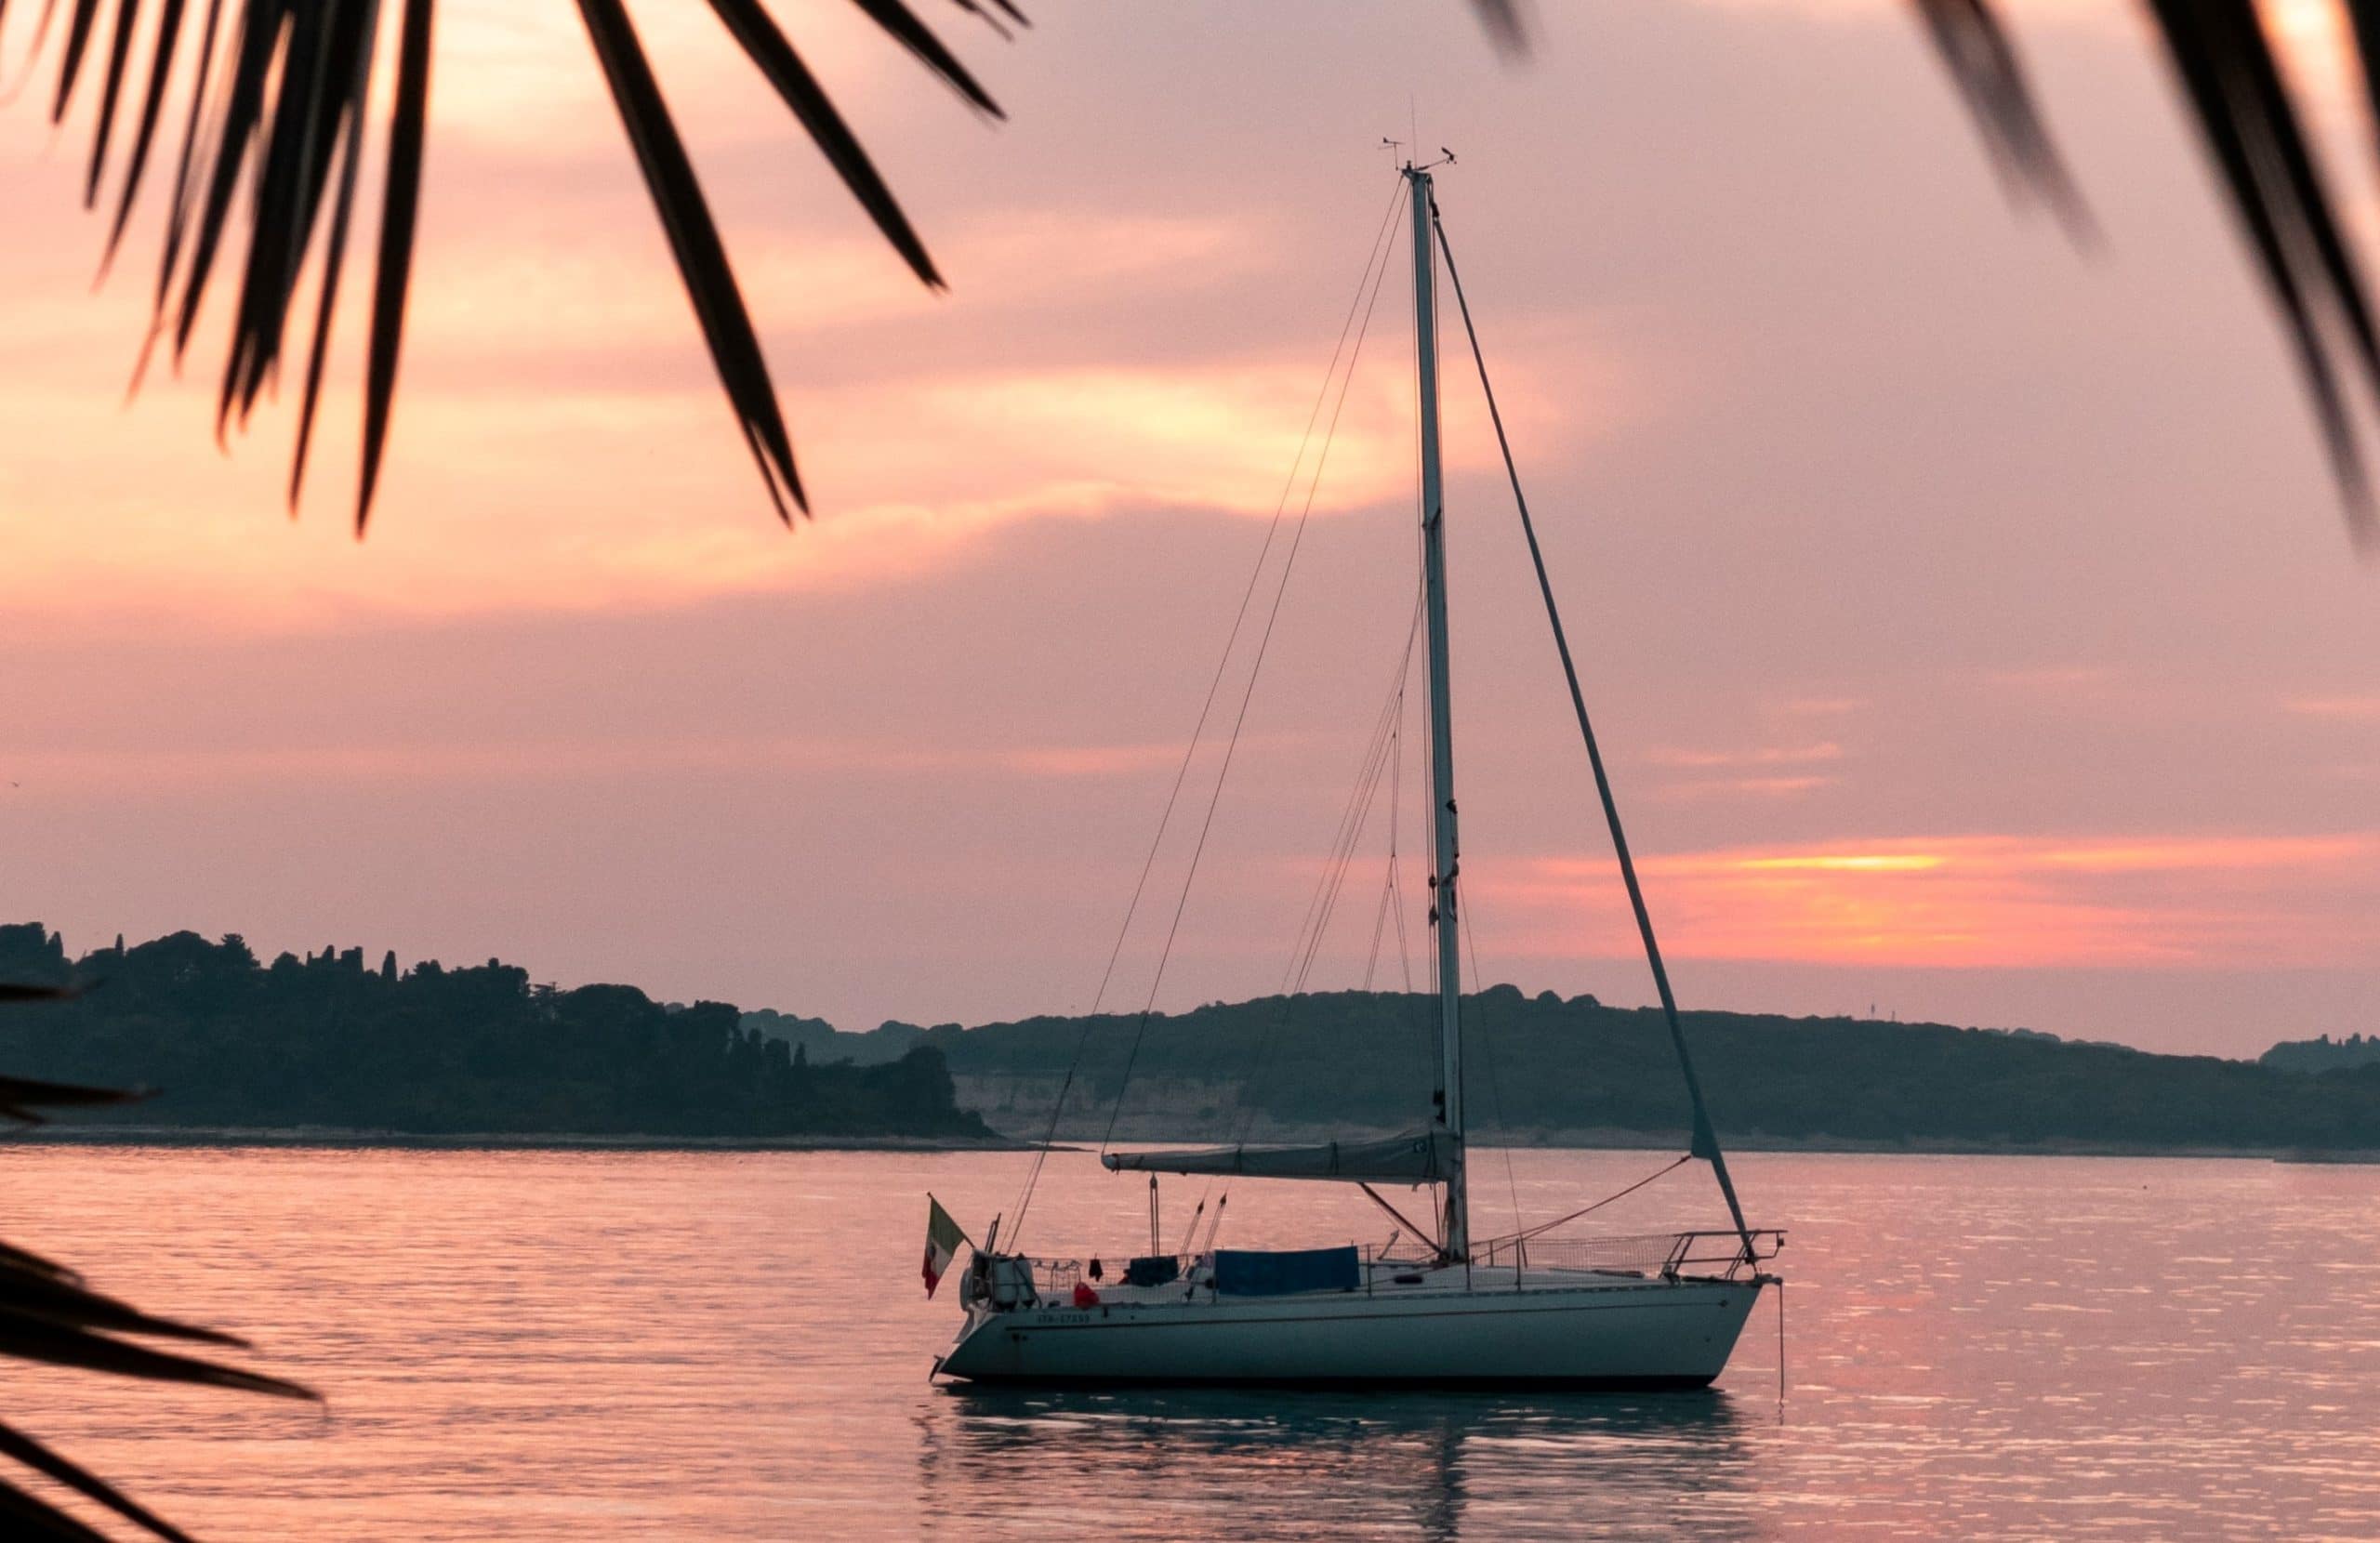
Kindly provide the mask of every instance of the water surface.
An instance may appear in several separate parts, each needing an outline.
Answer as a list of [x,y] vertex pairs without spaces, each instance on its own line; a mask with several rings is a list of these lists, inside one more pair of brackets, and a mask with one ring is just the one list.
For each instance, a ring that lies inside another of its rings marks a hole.
[[[475,1540],[922,1536],[955,1524],[974,1537],[1054,1539],[1911,1536],[2380,1537],[2380,1170],[2241,1161],[1765,1155],[1734,1160],[1755,1222],[1790,1227],[1783,1405],[1774,1304],[1765,1304],[1715,1391],[1659,1396],[965,1393],[928,1382],[957,1309],[923,1300],[918,1269],[929,1188],[971,1229],[1014,1205],[1025,1161],[1014,1154],[485,1153],[46,1148],[11,1147],[0,1235],[81,1265],[101,1289],[255,1338],[260,1365],[323,1389],[329,1410],[10,1369],[7,1416],[126,1484],[205,1538]],[[1477,1231],[1555,1214],[1651,1172],[1659,1154],[1525,1152],[1474,1162]],[[1146,1190],[1065,1153],[1051,1158],[1027,1221],[1028,1246],[1124,1251],[1147,1239]],[[1389,1224],[1333,1185],[1243,1185],[1230,1193],[1225,1244],[1378,1242]],[[1715,1220],[1705,1179],[1686,1168],[1593,1220],[1625,1233]],[[1180,1180],[1162,1224],[1172,1246],[1201,1190]]]

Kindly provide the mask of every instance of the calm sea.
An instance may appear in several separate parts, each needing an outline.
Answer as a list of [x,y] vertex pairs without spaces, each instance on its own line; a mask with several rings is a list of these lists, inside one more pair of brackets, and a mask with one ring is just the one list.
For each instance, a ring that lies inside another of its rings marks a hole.
[[[327,1412],[247,1398],[8,1370],[4,1411],[212,1539],[985,1538],[1076,1540],[1233,1538],[2380,1536],[2380,1170],[2242,1161],[1742,1155],[1738,1179],[1758,1222],[1789,1227],[1783,1402],[1774,1306],[1765,1303],[1715,1391],[1672,1396],[1303,1396],[1276,1392],[974,1394],[928,1384],[956,1305],[923,1301],[917,1269],[928,1189],[972,1229],[1012,1203],[1025,1160],[1013,1154],[297,1152],[10,1148],[0,1235],[82,1265],[100,1288],[255,1338],[260,1365],[318,1385]],[[1656,1154],[1524,1152],[1474,1164],[1479,1231],[1608,1194],[1666,1160]],[[1125,1252],[1148,1236],[1145,1190],[1060,1154],[1044,1175],[1025,1242]],[[1329,1186],[1243,1186],[1229,1196],[1226,1244],[1379,1240],[1376,1213]],[[1712,1220],[1706,1180],[1685,1168],[1613,1210],[1606,1232]],[[1172,1246],[1199,1194],[1183,1180],[1161,1222]]]

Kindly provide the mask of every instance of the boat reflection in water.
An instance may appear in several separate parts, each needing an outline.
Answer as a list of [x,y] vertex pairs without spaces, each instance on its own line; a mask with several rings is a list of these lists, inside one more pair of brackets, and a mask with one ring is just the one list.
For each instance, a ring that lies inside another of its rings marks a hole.
[[1745,1410],[1722,1391],[1629,1395],[1264,1391],[1205,1389],[1082,1391],[949,1385],[920,1418],[920,1498],[926,1517],[966,1517],[978,1535],[1111,1540],[1393,1536],[1438,1539],[1494,1536],[1752,1537],[1758,1530],[1749,1434],[1770,1416]]

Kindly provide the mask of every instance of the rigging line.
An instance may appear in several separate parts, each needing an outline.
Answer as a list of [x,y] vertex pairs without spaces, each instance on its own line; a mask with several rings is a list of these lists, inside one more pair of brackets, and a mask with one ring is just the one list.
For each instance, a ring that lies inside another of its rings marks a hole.
[[[1248,1101],[1248,1088],[1261,1085],[1263,1075],[1280,1038],[1295,997],[1303,994],[1314,960],[1314,951],[1306,947],[1302,925],[1276,999],[1275,1012],[1257,1043],[1256,1054],[1234,1092],[1233,1112],[1240,1117],[1235,1141],[1244,1145],[1259,1109]],[[1377,765],[1371,766],[1370,788],[1377,789]],[[1325,882],[1335,903],[1336,888],[1328,884],[1329,870],[1326,866]],[[1319,888],[1315,901],[1310,902],[1309,917],[1322,896]],[[1347,859],[1339,859],[1339,874],[1343,878]],[[1330,903],[1323,904],[1323,925],[1327,925]],[[1361,794],[1368,810],[1370,800],[1369,792]],[[1318,948],[1318,931],[1315,946]]]
[[1381,888],[1361,988],[1368,996],[1372,991],[1382,949],[1396,898],[1395,867],[1404,706],[1404,680],[1400,678],[1395,702],[1396,721],[1390,739],[1390,788],[1386,835],[1387,848]]
[[[1408,523],[1417,605],[1427,601],[1427,537],[1424,526],[1423,450],[1418,428],[1421,413],[1421,388],[1418,367],[1409,387],[1412,419],[1417,427],[1411,448],[1412,490],[1411,517]],[[1408,1028],[1418,1030],[1426,1054],[1434,1062],[1436,1059],[1435,1017],[1415,992],[1406,917],[1401,905],[1395,913]],[[1422,791],[1421,810],[1434,810],[1430,785],[1434,773],[1434,759],[1429,753],[1430,700],[1426,689],[1421,694],[1419,712],[1421,748],[1416,756]],[[1419,851],[1434,852],[1429,824],[1424,819],[1418,833]],[[1420,319],[1417,313],[1408,329],[1417,359],[1421,349]],[[1435,910],[1435,883],[1430,886],[1430,905]],[[1397,861],[1392,850],[1392,864]]]
[[1281,991],[1289,991],[1293,981],[1302,981],[1302,961],[1310,960],[1309,934],[1317,933],[1317,917],[1327,919],[1334,877],[1341,874],[1365,824],[1384,763],[1392,725],[1389,718],[1396,704],[1394,687],[1389,699],[1376,716],[1366,744],[1354,783],[1326,855],[1319,865],[1315,890],[1296,934],[1281,982]]
[[1216,1207],[1210,1220],[1207,1238],[1200,1253],[1211,1253],[1223,1218],[1228,1200],[1228,1189],[1218,1197]]
[[1169,794],[1157,836],[1147,854],[1094,999],[1093,1016],[1110,983],[1123,945],[1219,692],[1288,504],[1292,496],[1313,432],[1338,373],[1349,333],[1367,293],[1378,290],[1373,270],[1385,262],[1384,244],[1402,202],[1404,184],[1401,178],[1372,246],[1307,421],[1256,563],[1249,575],[1222,655],[1209,687],[1187,749]]
[[1377,755],[1367,764],[1355,794],[1358,802],[1351,826],[1328,857],[1314,903],[1315,910],[1310,928],[1302,929],[1283,987],[1289,996],[1304,993],[1353,861],[1354,851],[1367,827],[1385,765],[1386,742],[1383,736]]
[[[1382,772],[1389,768],[1400,740],[1405,694],[1421,615],[1418,598],[1400,653],[1399,664],[1359,772],[1357,782],[1308,911],[1311,937],[1304,923],[1291,952],[1275,1012],[1257,1045],[1256,1054],[1234,1094],[1233,1112],[1238,1116],[1235,1142],[1246,1144],[1260,1109],[1248,1101],[1248,1089],[1262,1085],[1263,1075],[1279,1042],[1295,996],[1304,994],[1339,895],[1375,803]],[[1384,912],[1375,921],[1371,954],[1376,963]],[[1396,803],[1393,794],[1389,812],[1393,851]],[[1368,963],[1364,988],[1369,989],[1371,969]],[[1394,896],[1383,893],[1383,909]]]
[[1176,1252],[1186,1256],[1189,1252],[1191,1243],[1195,1240],[1198,1225],[1205,1212],[1207,1198],[1206,1194],[1202,1193],[1183,1234],[1183,1246]]
[[1388,845],[1382,886],[1361,989],[1368,995],[1372,991],[1382,949],[1391,917],[1397,907],[1397,836],[1400,802],[1403,721],[1405,709],[1404,683],[1401,678],[1395,698],[1396,725],[1390,742],[1390,788],[1387,830]]
[[1399,706],[1394,682],[1382,707],[1342,824],[1317,877],[1317,886],[1306,925],[1302,928],[1290,963],[1297,989],[1302,990],[1322,945],[1336,903],[1374,809],[1395,737]]
[[[1292,979],[1296,994],[1303,992],[1321,942],[1318,930],[1310,947],[1306,945],[1302,930],[1291,956],[1292,975],[1286,975],[1277,1009],[1258,1045],[1256,1054],[1234,1096],[1234,1111],[1239,1117],[1235,1141],[1245,1145],[1259,1110],[1247,1101],[1248,1089],[1261,1085],[1263,1075],[1277,1047],[1290,1009]],[[1382,766],[1374,752],[1384,746],[1393,750],[1400,743],[1405,697],[1411,672],[1415,642],[1421,621],[1421,592],[1417,585],[1415,606],[1401,650],[1398,667],[1375,729],[1374,751],[1368,751],[1368,791],[1362,790],[1363,774],[1359,772],[1359,792],[1367,812],[1377,791]],[[1342,882],[1362,831],[1360,824],[1337,857],[1339,879]],[[1390,808],[1391,848],[1393,856],[1397,803],[1393,792]],[[1305,947],[1303,968],[1298,968],[1298,948]],[[1327,927],[1329,906],[1325,905],[1322,925]],[[1388,731],[1384,742],[1381,736],[1383,726]]]
[[1691,1153],[1678,1157],[1653,1173],[1593,1204],[1555,1220],[1514,1234],[1513,1238],[1493,1240],[1498,1242],[1524,1240],[1539,1236],[1609,1205],[1656,1181],[1684,1164],[1693,1160]]
[[1400,654],[1398,667],[1374,728],[1357,780],[1309,908],[1307,925],[1302,927],[1284,982],[1286,988],[1294,977],[1294,991],[1302,994],[1318,956],[1340,894],[1373,809],[1402,712],[1403,688],[1422,615],[1417,603]]
[[1378,905],[1361,989],[1367,996],[1371,992],[1376,975],[1380,954],[1395,897],[1395,879],[1391,877],[1383,882]]
[[1333,405],[1271,603],[1145,1002],[1139,1018],[1100,1151],[1107,1149],[1170,955],[1220,801],[1288,587],[1350,389],[1387,268],[1384,261],[1380,266],[1359,323],[1337,400]]
[[1473,1015],[1483,1052],[1482,1059],[1487,1072],[1490,1104],[1495,1123],[1505,1138],[1501,1147],[1515,1228],[1523,1224],[1513,1156],[1512,1131],[1501,1104],[1494,1039],[1488,1030],[1485,1002],[1486,978],[1479,966],[1474,933],[1471,920],[1472,903],[1466,901],[1458,910],[1461,929],[1469,952],[1474,981]]
[[1373,275],[1376,267],[1384,274],[1393,243],[1388,238],[1408,190],[1405,178],[1399,177],[1367,260],[1282,490],[1257,560],[1250,574],[1224,646],[1123,918],[1037,1154],[1016,1205],[1012,1239],[1021,1228],[1074,1079],[1176,806],[1279,528],[1322,407],[1327,399],[1358,308],[1368,290],[1376,297],[1380,280]]
[[[1410,682],[1409,675],[1400,689],[1400,719],[1395,756],[1392,763],[1392,777],[1390,842],[1388,861],[1388,885],[1401,900],[1401,876],[1400,860],[1402,805],[1401,786],[1402,764],[1401,748],[1404,737],[1403,702]],[[1399,949],[1399,960],[1405,993],[1409,999],[1413,993],[1413,983],[1403,904],[1392,904]]]
[[[1415,609],[1398,670],[1383,712],[1390,725],[1385,748],[1389,787],[1386,864],[1361,988],[1368,994],[1372,990],[1382,946],[1392,912],[1396,912],[1399,887],[1397,866],[1400,822],[1402,743],[1415,640],[1421,623],[1423,600],[1417,587]],[[1407,990],[1410,989],[1409,961],[1406,961]],[[1401,949],[1403,918],[1397,914]],[[1350,847],[1346,862],[1352,864],[1354,848]]]
[[1401,812],[1401,769],[1407,687],[1409,681],[1410,663],[1409,655],[1396,685],[1395,701],[1396,721],[1391,743],[1390,791],[1385,869],[1382,900],[1362,987],[1368,995],[1371,990],[1382,944],[1391,914],[1397,914],[1401,949],[1402,932],[1397,864]]
[[[1395,913],[1408,1026],[1422,1045],[1424,1056],[1435,1062],[1435,1016],[1429,1003],[1415,992],[1406,914],[1401,905]],[[1417,603],[1425,603],[1427,589],[1426,568],[1426,536],[1421,521],[1422,498],[1420,440],[1417,432],[1414,448],[1414,486],[1410,531]],[[1417,765],[1422,786],[1417,814],[1435,807],[1430,801],[1435,761],[1426,749],[1429,742],[1430,698],[1425,688],[1418,693],[1421,749],[1417,752]],[[1421,851],[1432,851],[1430,825],[1424,818],[1417,834]],[[1417,424],[1420,416],[1420,388],[1418,372],[1412,388],[1413,412]],[[1430,889],[1431,903],[1435,908],[1435,886]],[[1408,677],[1408,692],[1414,682]]]
[[1592,726],[1544,560],[1488,376],[1483,352],[1434,196],[1430,207],[1431,221],[1459,306],[1509,479],[1615,851],[1691,1104],[1694,1127],[1688,1155],[1708,1159],[1747,1254],[1753,1250],[1752,1236],[1719,1144],[1681,1027],[1673,995],[1606,769]]

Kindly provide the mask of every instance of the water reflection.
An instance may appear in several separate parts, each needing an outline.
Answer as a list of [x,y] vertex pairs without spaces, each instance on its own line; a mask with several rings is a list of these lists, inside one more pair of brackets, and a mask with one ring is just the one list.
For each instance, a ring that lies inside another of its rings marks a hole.
[[1548,1536],[1750,1537],[1755,1531],[1748,1431],[1772,1415],[1749,1413],[1720,1391],[1623,1396],[1309,1392],[1223,1390],[1117,1391],[1001,1390],[952,1386],[919,1415],[920,1497],[927,1515],[966,1514],[999,1532],[1095,1539],[1285,1537],[1324,1528],[1337,1536],[1386,1534],[1432,1539]]
[[[2380,1538],[2380,1169],[2171,1159],[1747,1156],[1752,1183],[1792,1199],[1792,1388],[1779,1423],[1770,1325],[1756,1323],[1715,1395],[1514,1397],[1181,1392],[1122,1394],[936,1391],[923,1374],[951,1333],[951,1303],[916,1289],[913,1203],[923,1189],[974,1215],[1012,1199],[1014,1176],[971,1154],[209,1152],[10,1148],[11,1227],[89,1268],[105,1288],[253,1334],[276,1365],[332,1392],[330,1418],[192,1391],[94,1401],[76,1377],[12,1369],[7,1417],[170,1510],[199,1536],[343,1543],[769,1543],[948,1537],[956,1520],[971,1543],[1540,1538]],[[1124,1223],[1090,1153],[1054,1155],[1051,1232],[1103,1236]],[[1607,1154],[1540,1153],[1539,1212],[1607,1178]],[[1282,1235],[1329,1236],[1330,1215],[1286,1185]]]

